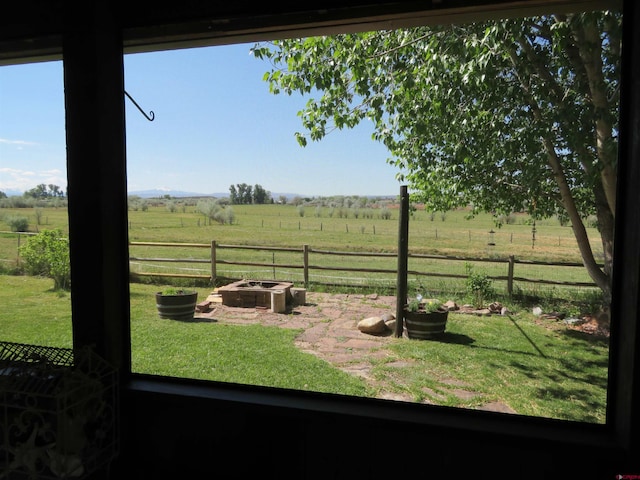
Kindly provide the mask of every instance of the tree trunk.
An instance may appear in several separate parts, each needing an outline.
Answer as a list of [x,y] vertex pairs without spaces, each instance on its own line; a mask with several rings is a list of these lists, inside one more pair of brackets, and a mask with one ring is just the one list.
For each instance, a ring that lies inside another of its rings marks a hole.
[[616,190],[617,170],[616,166],[617,156],[616,149],[610,147],[614,142],[612,135],[613,128],[608,118],[609,104],[603,72],[603,66],[600,33],[595,21],[586,15],[581,23],[572,23],[573,31],[582,64],[586,73],[588,87],[591,101],[596,115],[595,126],[597,155],[601,165],[601,175],[602,189],[612,214],[615,218],[616,200]]
[[[559,188],[562,203],[569,217],[583,262],[589,276],[602,291],[606,302],[609,303],[611,298],[611,267],[613,255],[613,214],[611,207],[615,208],[615,203],[609,204],[610,182],[604,184],[600,183],[596,188],[596,208],[599,222],[601,222],[601,234],[605,256],[605,267],[604,271],[599,267],[595,259],[583,221],[578,210],[560,160],[557,155],[553,140],[548,137],[542,137],[542,141],[553,176]],[[527,78],[527,68],[521,71],[522,66],[513,45],[505,44],[505,48],[510,57],[520,83],[529,98],[529,105],[533,113],[534,121],[540,122],[542,117],[538,103],[529,86]],[[612,170],[605,168],[602,173],[601,180]],[[534,56],[530,53],[529,60],[535,60]],[[599,154],[604,152],[605,148],[597,150]],[[588,171],[589,165],[582,163]],[[523,48],[526,53],[529,49]],[[615,197],[615,184],[613,193]],[[521,41],[521,45],[527,43]],[[535,70],[532,66],[531,70]]]
[[586,230],[577,208],[560,161],[557,156],[553,143],[549,138],[544,138],[543,143],[547,154],[548,162],[553,172],[554,179],[555,179],[560,191],[562,201],[571,222],[573,231],[583,260],[583,263],[590,277],[603,292],[606,301],[610,301],[611,293],[610,276],[600,269],[594,257]]
[[601,237],[604,259],[604,274],[609,278],[609,289],[605,292],[605,300],[610,303],[610,297],[612,274],[613,266],[615,221],[614,216],[611,211],[609,203],[601,185],[597,184],[594,190],[596,205],[596,213],[598,224],[598,230]]

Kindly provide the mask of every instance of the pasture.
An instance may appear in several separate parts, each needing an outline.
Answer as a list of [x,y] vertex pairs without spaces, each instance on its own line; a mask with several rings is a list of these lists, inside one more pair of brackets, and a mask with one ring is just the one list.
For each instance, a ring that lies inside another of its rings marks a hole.
[[[367,208],[336,208],[318,200],[301,206],[272,204],[266,205],[234,205],[226,208],[233,210],[233,224],[221,224],[211,221],[197,210],[197,199],[174,199],[171,210],[161,201],[145,210],[129,209],[129,238],[131,242],[172,242],[210,245],[213,239],[220,245],[249,245],[296,248],[298,252],[232,250],[219,250],[218,260],[267,264],[302,265],[302,247],[308,244],[312,250],[340,252],[365,252],[392,253],[397,251],[398,211],[394,204],[380,205],[370,201]],[[418,208],[413,210],[409,224],[409,250],[411,254],[426,254],[497,260],[494,262],[470,262],[477,271],[492,277],[506,277],[508,257],[512,255],[518,261],[581,262],[571,227],[562,225],[554,218],[533,222],[528,215],[514,214],[498,228],[492,215],[483,214],[470,219],[466,210],[431,213]],[[130,256],[138,258],[181,258],[204,261],[201,263],[165,263],[135,260],[131,262],[131,272],[168,273],[207,276],[212,268],[203,262],[211,258],[207,248],[182,249],[131,245]],[[436,272],[433,277],[409,275],[410,287],[436,293],[443,291],[459,293],[464,289],[464,280],[445,280],[437,276],[437,271],[465,277],[467,261],[409,258],[409,271]],[[348,273],[327,270],[313,273],[310,283],[318,285],[355,285],[363,289],[392,289],[396,282],[394,274],[374,273]],[[253,267],[224,264],[217,267],[218,276],[232,278],[286,279],[299,283],[303,280],[301,268]],[[518,264],[515,273],[516,277],[564,282],[591,282],[584,268]],[[313,255],[309,262],[324,269],[335,265],[367,269],[396,270],[396,257],[366,257]],[[44,208],[37,214],[31,209],[1,209],[0,216],[21,215],[28,217],[31,231],[53,228],[67,229],[66,208]],[[4,233],[0,235],[0,260],[5,271],[11,269],[18,259],[17,245],[27,239]],[[577,290],[520,282],[515,285],[517,291],[542,296],[572,296]],[[588,231],[597,259],[602,256],[598,231],[590,225]],[[503,281],[495,281],[497,291],[504,292],[507,284]],[[388,210],[391,218],[382,218],[383,208]]]

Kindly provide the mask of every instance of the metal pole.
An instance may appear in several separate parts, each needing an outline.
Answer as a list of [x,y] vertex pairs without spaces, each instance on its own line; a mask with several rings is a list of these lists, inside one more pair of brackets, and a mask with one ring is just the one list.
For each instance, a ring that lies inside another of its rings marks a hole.
[[212,286],[216,286],[217,276],[217,269],[216,265],[217,261],[217,245],[215,240],[212,240],[211,243],[210,258],[211,256],[211,282]]
[[511,296],[513,293],[513,283],[514,271],[515,257],[512,255],[509,256],[508,266],[508,270],[507,289],[509,295]]
[[398,338],[402,337],[404,324],[404,305],[406,304],[407,294],[408,251],[409,217],[409,200],[407,186],[400,186],[400,207],[398,243],[397,289],[396,310],[396,321],[395,336]]
[[303,248],[303,267],[304,285],[307,290],[309,287],[309,245],[304,243]]

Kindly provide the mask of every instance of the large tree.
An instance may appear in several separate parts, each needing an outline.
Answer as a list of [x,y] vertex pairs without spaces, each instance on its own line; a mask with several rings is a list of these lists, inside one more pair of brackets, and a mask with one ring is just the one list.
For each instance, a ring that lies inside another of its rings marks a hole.
[[[621,40],[621,15],[616,12],[594,12],[504,20],[484,23],[419,28],[286,40],[254,46],[254,56],[270,60],[273,68],[264,75],[273,94],[300,92],[310,98],[299,114],[307,133],[295,133],[302,147],[310,140],[320,140],[334,128],[351,128],[366,118],[375,124],[374,139],[384,143],[392,156],[388,161],[403,170],[414,199],[437,211],[471,205],[474,212],[485,211],[501,214],[526,211],[536,219],[556,215],[570,220],[585,267],[591,277],[609,299],[612,266],[617,164],[617,141]],[[590,244],[583,220],[595,214],[604,252],[604,268],[600,268]]]

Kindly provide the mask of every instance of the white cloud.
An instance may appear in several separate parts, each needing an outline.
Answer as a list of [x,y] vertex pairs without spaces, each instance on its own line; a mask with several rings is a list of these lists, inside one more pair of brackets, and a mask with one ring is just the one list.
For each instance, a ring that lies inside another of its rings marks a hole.
[[28,146],[37,145],[37,143],[35,142],[26,141],[22,140],[15,140],[0,138],[0,144],[16,145],[19,149],[20,148],[24,146]]
[[51,184],[56,185],[64,189],[67,182],[66,175],[63,171],[56,169],[38,171],[15,169],[17,168],[2,167],[0,170],[0,191],[14,190],[23,192],[31,189],[40,184],[50,185]]

